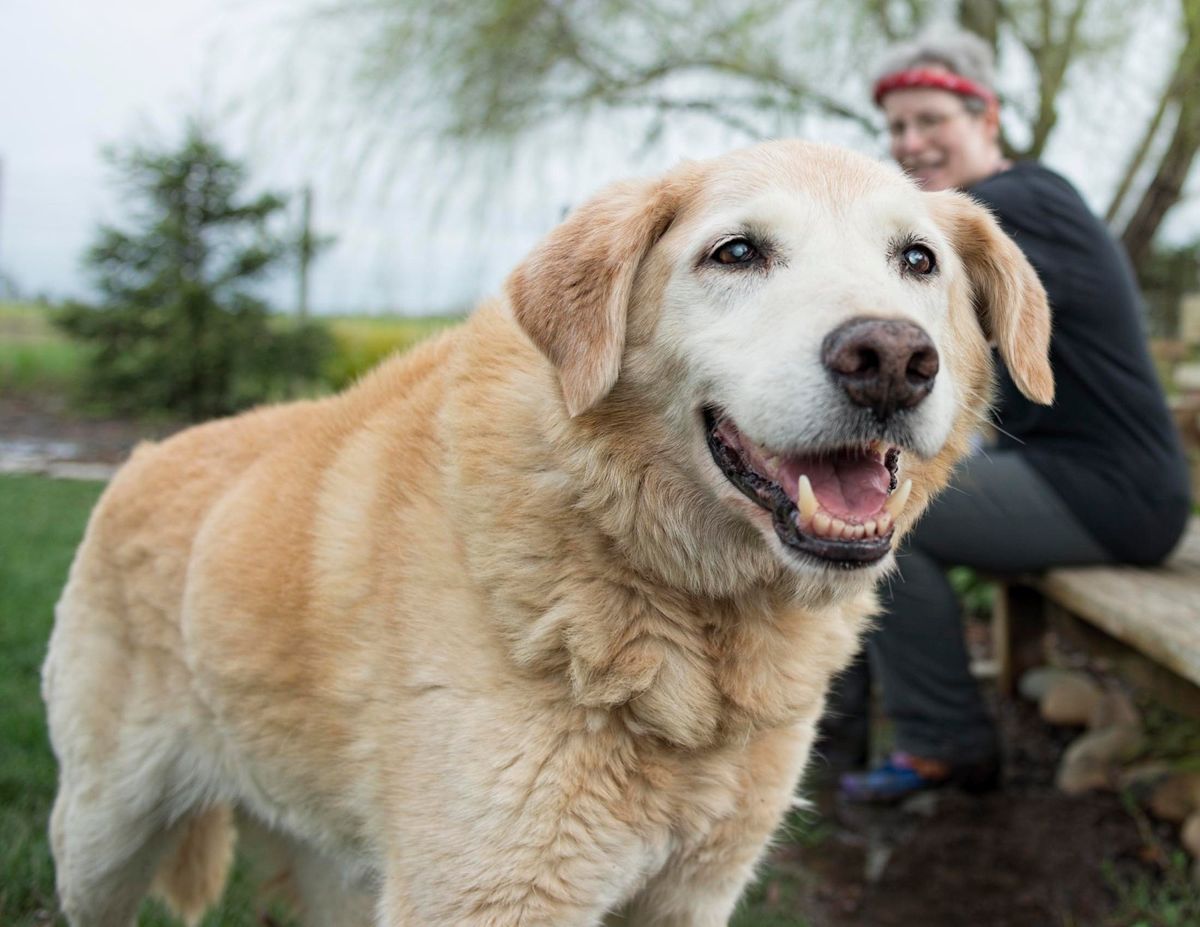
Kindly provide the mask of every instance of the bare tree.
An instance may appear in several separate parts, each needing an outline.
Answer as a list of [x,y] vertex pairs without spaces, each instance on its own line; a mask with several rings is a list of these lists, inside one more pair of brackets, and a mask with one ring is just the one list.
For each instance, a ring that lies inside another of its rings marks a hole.
[[1179,202],[1200,148],[1200,0],[1181,0],[1185,39],[1173,72],[1141,143],[1136,150],[1108,214],[1114,215],[1121,206],[1121,200],[1136,176],[1152,140],[1159,132],[1168,109],[1174,111],[1174,124],[1167,144],[1133,214],[1125,226],[1121,239],[1135,266],[1141,266],[1149,254],[1154,237],[1170,209]]
[[[633,114],[642,130],[642,145],[652,145],[667,122],[688,114],[726,126],[733,139],[750,140],[799,129],[807,118],[847,126],[862,139],[877,137],[882,124],[869,102],[870,68],[886,45],[938,22],[953,21],[985,37],[998,51],[1003,66],[1015,54],[1034,79],[1022,91],[1004,94],[1019,145],[1005,138],[1005,149],[1015,157],[1040,157],[1055,134],[1064,98],[1103,86],[1103,79],[1079,80],[1079,76],[1118,72],[1121,55],[1151,14],[1117,0],[856,0],[835,4],[812,0],[448,0],[434,6],[420,0],[332,0],[321,21],[349,33],[357,64],[349,78],[372,112],[394,114],[427,136],[451,140],[459,147],[516,145],[530,132],[549,125],[585,122],[618,113]],[[1115,206],[1138,193],[1141,198],[1124,236],[1131,253],[1139,259],[1184,186],[1200,142],[1200,0],[1153,0],[1154,14],[1179,2],[1187,39],[1158,111],[1145,113],[1147,132],[1131,127],[1130,169],[1118,189]],[[1146,187],[1139,187],[1155,140],[1168,122],[1174,131]]]

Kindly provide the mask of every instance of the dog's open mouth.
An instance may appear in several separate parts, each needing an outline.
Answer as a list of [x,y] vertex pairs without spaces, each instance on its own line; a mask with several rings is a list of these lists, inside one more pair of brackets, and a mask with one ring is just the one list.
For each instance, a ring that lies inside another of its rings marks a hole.
[[899,449],[879,444],[824,451],[818,454],[774,454],[743,436],[733,421],[714,408],[704,410],[708,446],[717,465],[735,487],[772,514],[775,531],[784,545],[836,566],[848,568],[867,566],[884,558],[890,550],[894,521],[905,505],[911,488],[911,480],[896,488]]

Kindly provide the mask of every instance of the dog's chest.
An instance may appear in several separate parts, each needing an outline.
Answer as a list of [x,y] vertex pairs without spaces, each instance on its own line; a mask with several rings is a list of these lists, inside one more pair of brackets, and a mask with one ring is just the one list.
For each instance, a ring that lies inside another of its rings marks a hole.
[[741,744],[760,732],[787,728],[816,718],[831,676],[850,659],[856,647],[862,610],[848,611],[732,614],[714,609],[709,613],[673,613],[655,604],[641,604],[633,620],[605,621],[603,616],[572,625],[564,636],[570,661],[569,674],[575,700],[585,707],[615,712],[635,734],[651,735],[675,747],[695,750]]

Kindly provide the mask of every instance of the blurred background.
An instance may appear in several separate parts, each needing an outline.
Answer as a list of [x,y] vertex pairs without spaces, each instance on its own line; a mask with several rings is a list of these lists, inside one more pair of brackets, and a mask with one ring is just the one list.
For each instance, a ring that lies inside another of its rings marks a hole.
[[[317,314],[458,312],[497,288],[506,270],[574,203],[612,178],[661,170],[684,157],[702,157],[766,137],[797,136],[834,141],[884,157],[883,125],[869,98],[871,72],[885,44],[937,23],[957,22],[985,36],[997,48],[1007,147],[1017,157],[1040,157],[1070,178],[1123,240],[1146,280],[1160,288],[1166,256],[1195,249],[1200,233],[1196,153],[1200,143],[1200,30],[1186,0],[1035,0],[938,2],[897,0],[644,0],[449,0],[435,5],[408,0],[110,0],[8,0],[0,14],[0,113],[3,186],[0,196],[0,272],[8,298],[76,298],[91,291],[80,261],[99,223],[122,218],[125,203],[102,152],[138,144],[171,149],[193,122],[248,172],[248,188],[286,191],[298,223],[301,191],[311,190],[315,228],[335,239],[312,269],[308,301]],[[266,291],[277,310],[295,310],[293,282],[278,274]]]
[[[1126,248],[1142,285],[1154,355],[1195,466],[1200,450],[1200,0],[440,0],[1,0],[0,24],[0,474],[0,579],[0,920],[0,924],[58,924],[43,824],[55,782],[36,685],[53,603],[92,502],[135,441],[264,401],[331,393],[387,355],[461,319],[572,206],[608,182],[776,136],[836,142],[886,160],[884,123],[869,99],[874,69],[885,46],[929,28],[963,26],[996,48],[1006,153],[1041,160],[1073,182]],[[1180,927],[1200,925],[1200,871],[1180,846],[1178,828],[1151,816],[1130,790],[1065,798],[1051,784],[1068,736],[1001,705],[1018,743],[1012,787],[988,805],[950,801],[863,818],[797,812],[737,925]],[[1149,706],[1142,760],[1195,774],[1195,807],[1200,805],[1200,716]],[[205,925],[287,924],[285,914],[266,908],[243,866],[225,905]],[[960,582],[966,611],[987,614],[989,590],[968,574]],[[142,924],[169,924],[162,910],[147,908]]]

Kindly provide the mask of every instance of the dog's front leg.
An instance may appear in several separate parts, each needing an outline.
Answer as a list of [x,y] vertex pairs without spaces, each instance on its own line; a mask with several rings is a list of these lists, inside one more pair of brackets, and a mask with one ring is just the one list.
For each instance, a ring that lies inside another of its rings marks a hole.
[[[755,865],[776,823],[773,817],[768,824],[756,830],[757,837],[740,832],[737,840],[725,841],[720,838],[696,852],[674,860],[643,889],[622,913],[612,915],[604,922],[606,927],[726,927],[746,884],[752,879]],[[730,827],[743,832],[747,822],[739,821]]]
[[456,890],[449,888],[439,897],[432,897],[425,887],[409,892],[405,879],[388,878],[380,903],[376,927],[601,927],[607,903],[599,897],[570,897],[553,884],[556,880],[552,876],[502,884],[465,884]]
[[753,879],[755,867],[793,801],[794,789],[809,751],[813,733],[811,722],[791,728],[781,728],[760,733],[747,746],[743,761],[747,772],[733,813],[713,822],[704,833],[682,836],[680,847],[619,914],[612,914],[605,922],[606,927],[726,927],[745,886]]
[[380,899],[377,927],[601,927],[605,913],[633,894],[648,868],[647,847],[630,831],[565,816],[554,821],[550,828],[531,832],[514,822],[507,833],[495,833],[488,839],[446,840],[431,853],[414,853],[412,846],[389,866]]

